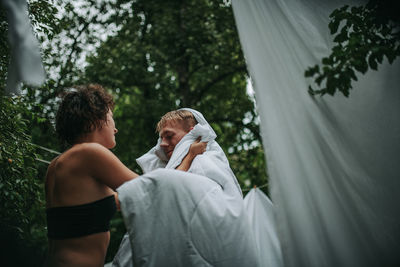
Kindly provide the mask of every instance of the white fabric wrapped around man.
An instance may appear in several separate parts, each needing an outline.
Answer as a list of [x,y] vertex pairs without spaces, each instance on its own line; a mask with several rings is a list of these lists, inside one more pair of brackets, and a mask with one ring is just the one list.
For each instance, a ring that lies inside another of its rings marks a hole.
[[[166,266],[261,266],[253,229],[250,222],[239,185],[236,178],[230,168],[226,156],[215,140],[215,133],[199,112],[189,109],[199,123],[177,144],[171,157],[168,162],[160,146],[160,139],[154,148],[137,160],[145,174],[138,178],[124,184],[117,189],[121,205],[121,209],[128,232],[122,241],[121,246],[113,262],[113,266]],[[190,145],[200,136],[208,143],[206,152],[194,159],[188,172],[184,172],[175,170],[189,150]]]

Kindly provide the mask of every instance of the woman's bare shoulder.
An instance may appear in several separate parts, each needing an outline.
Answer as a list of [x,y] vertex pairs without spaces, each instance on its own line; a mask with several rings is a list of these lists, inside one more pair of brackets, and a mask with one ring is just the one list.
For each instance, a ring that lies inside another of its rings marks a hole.
[[98,143],[93,142],[91,143],[84,143],[78,144],[72,147],[69,151],[69,152],[74,154],[79,153],[105,153],[110,152],[109,149]]
[[96,143],[80,143],[82,144],[77,144],[65,151],[60,157],[58,161],[59,163],[66,162],[72,162],[78,160],[80,161],[86,158],[100,157],[106,155],[112,154],[112,152],[110,151],[105,147],[100,144]]
[[62,173],[66,170],[75,170],[81,168],[90,162],[91,163],[103,155],[111,152],[103,146],[97,143],[84,143],[80,144],[77,144],[63,152],[62,154],[52,160],[48,167],[47,172],[47,176],[51,176],[55,173]]
[[63,153],[57,161],[55,168],[57,169],[57,173],[84,173],[88,176],[93,177],[113,189],[117,188],[122,183],[138,176],[137,174],[133,172],[122,163],[110,150],[98,143],[83,143],[75,145]]
[[102,164],[108,165],[113,162],[119,161],[117,157],[108,149],[102,145],[97,143],[84,143],[75,145],[64,153],[65,154],[61,161],[69,164],[73,166],[80,167],[84,166],[88,170],[93,167],[101,169],[103,167]]

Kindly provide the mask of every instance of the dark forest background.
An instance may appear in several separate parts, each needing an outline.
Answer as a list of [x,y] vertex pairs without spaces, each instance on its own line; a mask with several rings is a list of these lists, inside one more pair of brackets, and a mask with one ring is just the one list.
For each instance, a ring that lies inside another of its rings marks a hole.
[[[29,266],[42,266],[45,257],[47,246],[43,181],[47,167],[46,161],[50,161],[57,155],[43,148],[61,152],[65,149],[59,143],[54,131],[54,118],[61,92],[71,86],[89,83],[99,83],[112,93],[116,103],[114,115],[118,131],[116,148],[112,150],[126,165],[135,171],[142,172],[134,160],[155,145],[158,136],[155,131],[156,123],[165,112],[183,107],[190,107],[200,111],[216,131],[217,140],[227,155],[233,170],[243,189],[267,183],[264,154],[261,142],[254,98],[248,87],[249,80],[235,25],[230,2],[213,0],[177,1],[129,0],[84,0],[76,1],[54,0],[30,0],[28,4],[29,14],[35,34],[40,42],[42,58],[47,74],[46,84],[37,89],[24,84],[22,96],[14,97],[2,96],[0,105],[0,151],[1,173],[0,182],[1,234],[2,246],[11,266],[23,265],[29,261]],[[1,37],[0,60],[0,84],[3,94],[11,52],[7,39],[8,27],[4,10],[0,9],[0,33]],[[111,222],[111,241],[106,261],[111,261],[126,230],[119,213]]]
[[[102,84],[114,97],[116,103],[114,116],[118,130],[116,148],[112,150],[128,167],[137,172],[141,171],[135,160],[155,145],[157,138],[155,127],[160,117],[168,111],[189,106],[202,112],[217,134],[217,140],[227,155],[231,166],[245,192],[254,186],[264,185],[263,192],[268,193],[268,181],[264,152],[262,146],[256,105],[240,44],[231,7],[230,0],[78,0],[28,0],[28,11],[34,33],[39,40],[42,58],[47,75],[46,82],[39,89],[24,85],[21,96],[8,96],[4,94],[12,48],[7,41],[8,26],[5,12],[0,5],[0,230],[1,266],[42,266],[46,255],[47,246],[44,191],[43,181],[49,161],[64,149],[58,141],[54,129],[54,119],[62,92],[75,85],[94,83]],[[371,0],[363,6],[354,7],[344,6],[332,12],[327,30],[331,31],[333,44],[332,51],[315,66],[304,66],[306,77],[311,77],[315,83],[309,90],[311,95],[333,95],[339,92],[349,97],[356,74],[365,74],[369,69],[376,70],[385,58],[391,64],[400,54],[400,40],[398,3],[394,0]],[[111,220],[111,240],[106,261],[112,261],[125,229],[120,213]]]

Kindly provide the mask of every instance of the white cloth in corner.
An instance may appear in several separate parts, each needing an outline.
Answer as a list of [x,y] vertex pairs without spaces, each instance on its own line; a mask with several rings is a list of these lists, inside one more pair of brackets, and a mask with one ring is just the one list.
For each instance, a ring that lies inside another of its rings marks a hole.
[[[220,147],[215,140],[215,133],[200,113],[196,112],[195,117],[199,123],[178,143],[169,161],[165,162],[160,156],[159,144],[137,160],[146,174],[124,184],[117,189],[124,219],[129,235],[129,243],[125,237],[113,262],[113,266],[245,266],[259,266],[256,250],[256,246],[239,185],[229,166],[228,160]],[[203,141],[208,141],[207,150],[204,154],[198,156],[193,160],[189,173],[175,170],[188,151],[190,146],[201,135]],[[132,260],[126,259],[131,256]]]
[[262,266],[267,266],[278,267],[283,266],[283,261],[282,254],[275,223],[275,209],[273,204],[267,196],[259,189],[255,188],[256,189],[251,189],[244,199],[245,206],[250,220],[257,246],[258,257]]
[[32,85],[37,86],[41,85],[45,79],[45,72],[41,61],[38,42],[33,34],[27,10],[27,0],[2,0],[1,2],[6,12],[9,26],[9,31],[8,35],[11,52],[11,58],[8,70],[8,78],[6,90],[8,94],[14,93],[19,94],[20,92],[19,88],[21,82],[26,82]]

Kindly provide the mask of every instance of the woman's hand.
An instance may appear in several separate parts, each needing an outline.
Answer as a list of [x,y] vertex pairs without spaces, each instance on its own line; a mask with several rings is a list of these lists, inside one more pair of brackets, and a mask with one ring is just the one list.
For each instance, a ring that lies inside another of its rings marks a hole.
[[182,161],[180,165],[176,168],[177,170],[188,171],[190,167],[193,160],[197,155],[202,154],[206,151],[207,142],[200,142],[201,138],[200,136],[195,142],[191,144],[190,148],[188,153]]
[[200,136],[195,142],[191,144],[188,154],[190,154],[193,158],[194,160],[194,157],[200,154],[202,154],[206,151],[207,143],[208,142],[200,142],[201,138]]

